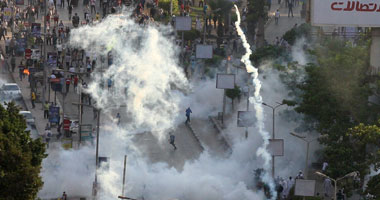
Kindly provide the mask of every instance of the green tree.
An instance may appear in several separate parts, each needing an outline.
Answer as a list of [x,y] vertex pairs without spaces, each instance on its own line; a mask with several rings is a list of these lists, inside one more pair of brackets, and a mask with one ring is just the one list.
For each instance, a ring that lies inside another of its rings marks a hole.
[[[264,41],[265,35],[265,31],[264,27],[266,20],[267,22],[268,15],[268,11],[267,0],[248,0],[248,13],[246,17],[247,24],[248,30],[248,35],[251,39],[255,35],[257,36],[256,41],[256,45],[258,48],[264,46],[265,40]],[[257,27],[257,34],[255,31]]]
[[232,109],[234,109],[234,101],[236,98],[240,99],[241,95],[241,91],[239,86],[235,85],[234,89],[226,89],[226,96],[230,98],[232,101]]
[[[217,37],[218,35],[217,42],[218,46],[220,45],[222,41],[221,37],[223,37],[226,30],[228,30],[229,24],[228,22],[229,16],[231,12],[231,8],[233,7],[233,3],[227,0],[212,0],[208,2],[209,7],[210,5],[211,12],[213,15],[217,17],[218,24],[217,29]],[[212,17],[210,13],[209,18]]]
[[158,6],[164,10],[166,12],[170,14],[170,10],[171,2],[172,1],[172,9],[173,15],[178,15],[179,12],[178,1],[179,0],[160,0]]
[[[305,114],[310,125],[322,134],[327,134],[329,137],[320,141],[324,146],[322,158],[329,163],[328,172],[329,176],[336,178],[353,171],[359,170],[363,176],[368,168],[368,163],[363,162],[363,149],[365,146],[354,143],[347,134],[350,128],[363,123],[368,123],[374,118],[370,116],[376,113],[371,112],[372,106],[367,104],[368,98],[371,94],[368,81],[367,73],[369,66],[368,43],[360,45],[335,39],[323,41],[320,46],[316,47],[314,53],[316,64],[308,64],[305,68],[307,76],[303,82],[297,86],[302,92],[300,101],[296,107],[297,112]],[[359,145],[354,148],[353,145]]]
[[18,114],[19,110],[14,103],[9,103],[5,109],[1,104],[0,107],[0,189],[0,199],[13,200],[25,199],[26,200],[32,200],[36,199],[37,194],[43,185],[40,175],[41,165],[42,160],[46,157],[44,144],[40,139],[34,140],[30,137],[30,133],[26,131],[26,123],[24,117]]
[[372,177],[369,181],[367,185],[366,194],[369,193],[376,196],[376,199],[379,200],[380,198],[380,174],[377,175]]

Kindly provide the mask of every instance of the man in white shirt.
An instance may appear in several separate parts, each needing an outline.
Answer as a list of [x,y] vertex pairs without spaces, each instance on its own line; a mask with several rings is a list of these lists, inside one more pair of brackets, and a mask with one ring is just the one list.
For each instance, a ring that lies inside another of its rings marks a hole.
[[328,166],[328,163],[327,162],[323,162],[322,171],[325,172]]

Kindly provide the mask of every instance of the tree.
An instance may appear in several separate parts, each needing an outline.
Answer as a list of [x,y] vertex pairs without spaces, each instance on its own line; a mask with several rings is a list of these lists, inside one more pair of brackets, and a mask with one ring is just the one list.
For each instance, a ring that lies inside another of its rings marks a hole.
[[7,104],[7,109],[0,105],[0,189],[0,199],[15,200],[21,199],[30,200],[36,199],[37,193],[42,187],[43,183],[40,174],[42,160],[47,156],[45,153],[45,146],[41,139],[34,140],[30,137],[30,133],[26,131],[26,123],[24,118],[19,114],[19,110],[12,101],[11,103]]
[[232,109],[234,109],[234,101],[236,98],[240,99],[241,95],[241,91],[239,86],[235,85],[234,89],[226,89],[226,96],[230,98],[232,101]]
[[380,199],[380,174],[377,175],[372,177],[369,181],[367,185],[366,194],[369,193],[372,195],[374,195],[378,198],[375,199]]
[[218,24],[217,29],[217,37],[218,35],[217,42],[218,46],[220,46],[222,39],[221,39],[224,35],[225,30],[228,30],[229,25],[228,22],[228,15],[230,15],[231,9],[233,7],[233,3],[227,0],[212,0],[208,2],[208,4],[211,8],[211,12],[217,17]]
[[[269,3],[265,0],[248,0],[248,13],[246,19],[248,26],[248,32],[250,36],[254,36],[256,33],[256,44],[257,48],[264,46],[265,42],[265,28],[264,26],[266,21],[268,17],[268,8],[267,3]],[[256,27],[257,29],[257,34],[256,31]]]
[[324,161],[329,162],[328,175],[334,178],[340,177],[352,171],[360,171],[362,176],[366,175],[370,162],[367,162],[368,158],[365,154],[366,145],[353,140],[351,136],[357,129],[348,129],[357,126],[361,127],[360,123],[373,123],[373,116],[377,113],[371,112],[373,107],[367,103],[371,93],[368,80],[367,73],[369,66],[368,44],[353,44],[339,39],[331,40],[329,39],[322,42],[320,46],[316,47],[313,53],[316,61],[315,64],[309,64],[305,67],[306,73],[306,78],[298,87],[302,92],[300,100],[295,110],[306,115],[308,120],[309,124],[319,132],[329,136],[319,141],[325,145],[322,156]]

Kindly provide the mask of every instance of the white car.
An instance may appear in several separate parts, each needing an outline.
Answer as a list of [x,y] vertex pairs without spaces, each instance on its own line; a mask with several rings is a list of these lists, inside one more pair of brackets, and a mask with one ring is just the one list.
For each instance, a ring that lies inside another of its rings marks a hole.
[[21,91],[19,87],[16,83],[5,83],[0,89],[0,95],[4,98],[6,98],[17,99],[22,97]]
[[34,125],[35,123],[35,118],[30,111],[20,111],[19,114],[24,116],[25,119],[28,125],[29,124]]

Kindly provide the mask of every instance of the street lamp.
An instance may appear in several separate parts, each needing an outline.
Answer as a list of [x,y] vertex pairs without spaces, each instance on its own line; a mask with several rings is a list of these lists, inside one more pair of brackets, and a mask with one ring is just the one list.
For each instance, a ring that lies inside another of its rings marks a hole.
[[[281,106],[286,104],[282,103],[275,102],[279,105],[273,106],[269,105],[264,102],[263,101],[262,105],[266,106],[272,109],[273,113],[273,120],[272,135],[272,139],[275,139],[275,112],[276,108],[280,107]],[[275,174],[275,158],[273,154],[272,156],[272,175],[273,179],[275,177],[274,172]]]
[[326,137],[328,135],[322,135],[316,138],[309,140],[306,139],[306,136],[302,136],[293,132],[290,132],[291,135],[303,140],[304,141],[307,143],[306,159],[305,164],[305,170],[304,168],[305,175],[305,179],[307,179],[308,173],[308,165],[309,151],[309,147],[310,143],[317,140],[318,139]]
[[351,177],[355,177],[359,175],[359,171],[358,173],[357,171],[351,172],[342,177],[335,179],[333,179],[326,175],[318,171],[316,172],[314,172],[318,175],[329,179],[333,181],[334,183],[334,200],[336,200],[337,188],[337,182],[345,178]]

